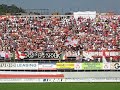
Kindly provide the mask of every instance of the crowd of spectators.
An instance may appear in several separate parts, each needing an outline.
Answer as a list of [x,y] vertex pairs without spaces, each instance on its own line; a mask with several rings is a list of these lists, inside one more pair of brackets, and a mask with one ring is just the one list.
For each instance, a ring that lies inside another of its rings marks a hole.
[[[56,16],[52,15],[54,16],[4,16],[4,18],[0,18],[0,51],[7,51],[5,52],[16,50],[24,52],[25,51],[35,51],[37,52],[50,51],[59,53],[64,52],[70,52],[68,51],[74,52],[80,50],[87,51],[92,50],[99,51],[103,49],[104,48],[108,50],[119,50],[120,48],[120,16],[115,16],[109,17],[105,16],[103,17],[100,15],[96,16],[96,18],[95,19],[85,18],[80,17],[77,19],[74,18],[74,16]],[[67,44],[65,44],[69,42],[68,38],[69,39],[74,41],[73,43]]]

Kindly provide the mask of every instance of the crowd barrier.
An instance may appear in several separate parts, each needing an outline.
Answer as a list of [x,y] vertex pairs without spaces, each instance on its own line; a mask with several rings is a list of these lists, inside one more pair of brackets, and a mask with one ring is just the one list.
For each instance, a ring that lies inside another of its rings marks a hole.
[[0,70],[120,70],[120,64],[119,62],[113,63],[36,63],[38,62],[34,63],[20,63],[6,62],[8,63],[4,62],[1,62],[0,65]]

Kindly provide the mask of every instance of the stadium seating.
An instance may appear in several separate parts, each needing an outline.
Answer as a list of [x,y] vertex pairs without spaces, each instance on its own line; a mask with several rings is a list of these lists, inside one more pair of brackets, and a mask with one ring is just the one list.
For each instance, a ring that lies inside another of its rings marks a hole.
[[[19,51],[25,53],[25,52],[29,52],[29,56],[27,53],[28,58],[32,58],[38,55],[34,54],[33,56],[33,52],[42,52],[40,53],[38,58],[42,57],[43,58],[51,58],[51,60],[55,58],[62,57],[62,60],[66,59],[66,57],[76,57],[80,56],[80,51],[85,51],[88,53],[94,52],[93,58],[100,58],[104,55],[100,54],[95,54],[96,53],[102,52],[104,50],[110,54],[109,56],[106,52],[105,58],[108,58],[107,61],[110,61],[111,56],[113,61],[119,61],[120,59],[120,16],[118,15],[114,15],[110,17],[106,16],[98,15],[95,19],[85,18],[80,17],[76,20],[73,16],[74,15],[66,16],[68,15],[59,16],[61,15],[56,16],[52,15],[34,16],[30,15],[32,16],[0,16],[0,57],[3,61],[3,59],[7,59],[9,60],[11,54],[9,53],[13,53],[15,51]],[[116,55],[112,55],[113,51],[117,53]],[[18,55],[17,59],[22,59]],[[50,53],[48,52],[53,52],[55,53]],[[19,55],[23,55],[18,53],[17,53]],[[80,58],[77,59],[80,60]]]

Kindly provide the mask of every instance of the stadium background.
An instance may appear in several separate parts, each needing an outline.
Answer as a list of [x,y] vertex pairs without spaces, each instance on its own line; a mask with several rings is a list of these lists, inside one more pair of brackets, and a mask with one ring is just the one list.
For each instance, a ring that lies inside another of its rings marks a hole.
[[[109,81],[110,82],[109,79],[115,81],[114,85],[113,83],[63,83],[64,84],[58,83],[49,83],[51,84],[46,83],[45,86],[43,84],[25,84],[25,87],[26,88],[30,90],[31,89],[30,86],[34,86],[34,90],[36,86],[36,90],[39,88],[42,87],[44,90],[44,87],[50,89],[50,87],[54,89],[54,87],[58,88],[59,89],[62,87],[64,87],[64,89],[68,89],[75,88],[83,89],[87,88],[92,87],[92,90],[97,89],[101,89],[100,86],[101,88],[103,84],[107,84],[102,88],[104,89],[105,87],[111,90],[119,88],[119,83],[116,82],[119,82],[119,54],[119,49],[117,50],[107,51],[106,55],[104,56],[106,57],[108,62],[103,63],[101,60],[104,58],[102,57],[101,59],[102,54],[104,51],[97,52],[91,51],[95,53],[99,53],[101,54],[97,54],[100,59],[100,61],[98,60],[94,62],[89,61],[85,61],[85,63],[82,62],[82,63],[78,61],[76,63],[76,57],[72,57],[74,56],[68,58],[61,56],[61,57],[52,52],[46,52],[37,54],[33,52],[31,53],[21,52],[25,54],[20,54],[24,56],[22,57],[27,56],[25,59],[22,58],[15,55],[15,56],[10,59],[5,57],[2,57],[0,65],[1,73],[1,82],[3,78],[7,80],[7,79],[16,78],[22,78],[27,76],[20,77],[22,76],[20,75],[18,75],[16,74],[10,77],[9,77],[10,75],[8,74],[12,73],[15,73],[17,70],[18,74],[20,73],[18,72],[24,71],[24,73],[29,72],[33,72],[33,73],[37,71],[38,73],[40,70],[40,74],[42,71],[45,75],[46,72],[50,72],[52,73],[57,72],[58,74],[62,74],[58,72],[67,72],[69,73],[65,75],[68,79],[71,77],[75,79],[80,77],[80,79],[91,78],[94,80],[92,81],[91,79],[86,82],[94,82],[94,81],[96,78],[96,76],[100,78],[102,78]],[[6,84],[0,84],[4,86],[5,87],[1,87],[6,89],[6,90],[9,88],[9,85],[15,89],[16,88],[20,88],[21,85],[23,86],[24,84],[16,84],[17,85],[13,86],[15,84],[7,84],[8,85],[8,88],[5,86]],[[39,11],[43,13],[49,14],[48,9],[42,10]],[[112,14],[110,12],[109,15],[104,13],[103,17],[104,16],[106,17],[110,15],[110,17],[115,15]],[[10,13],[8,14],[7,12],[7,15],[2,17],[3,18],[5,19],[7,17],[11,18]],[[73,75],[71,74],[75,72],[79,73],[76,77],[72,77]],[[109,55],[113,55],[112,60],[114,61],[110,61],[110,59]],[[56,12],[55,11],[54,15],[58,15],[60,13]],[[13,52],[15,53],[20,56],[19,52]],[[43,78],[45,78],[50,79],[50,75],[49,78],[44,76]],[[27,78],[32,78],[35,76],[31,76]],[[66,87],[67,85],[71,85],[71,87]],[[116,58],[113,56],[117,56],[117,60],[116,62]],[[56,79],[59,77],[51,77]],[[30,17],[33,16],[34,18],[34,15],[29,15]],[[18,15],[20,15],[20,13],[15,13]],[[23,16],[24,18],[24,15],[25,14],[21,13]],[[39,55],[40,56],[36,58],[37,55]],[[5,75],[7,71],[7,75],[5,77]],[[63,78],[61,75],[59,78]],[[80,73],[82,73],[85,72],[83,75]],[[101,76],[99,76],[100,74],[98,73],[101,73]],[[70,14],[72,13],[68,13],[66,14]],[[73,72],[70,74],[69,72],[70,72]],[[27,85],[30,87],[26,87]],[[6,83],[9,82],[8,80]],[[91,58],[88,59],[91,60]],[[11,72],[9,73],[9,70]],[[40,75],[39,79],[41,77]],[[11,17],[14,18],[16,17]],[[91,73],[93,72],[94,74]],[[67,81],[70,82],[72,81]],[[66,15],[65,17],[67,17]],[[40,85],[40,87],[38,86]],[[112,54],[111,53],[112,51]],[[75,86],[72,86],[73,85]]]

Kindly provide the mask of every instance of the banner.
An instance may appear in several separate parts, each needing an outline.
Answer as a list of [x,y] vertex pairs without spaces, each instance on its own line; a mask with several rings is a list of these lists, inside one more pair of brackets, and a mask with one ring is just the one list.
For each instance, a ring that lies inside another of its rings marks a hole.
[[0,63],[0,70],[38,70],[38,63],[13,63],[9,62],[11,63]]
[[56,63],[57,70],[58,69],[74,69],[74,63]]
[[103,68],[103,63],[82,63],[82,70],[102,70]]
[[59,58],[59,55],[54,52],[34,52],[36,51],[31,52],[33,51],[27,52],[28,51],[24,52],[26,56],[26,59],[37,59],[35,58],[41,59],[45,58],[48,59],[52,58],[53,59],[54,58],[55,59]]
[[56,68],[56,64],[52,63],[54,64],[49,63],[51,64],[47,63],[42,63],[38,65],[38,69],[41,70],[58,70]]

